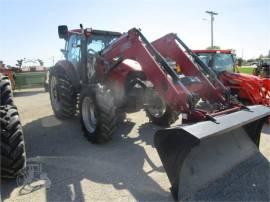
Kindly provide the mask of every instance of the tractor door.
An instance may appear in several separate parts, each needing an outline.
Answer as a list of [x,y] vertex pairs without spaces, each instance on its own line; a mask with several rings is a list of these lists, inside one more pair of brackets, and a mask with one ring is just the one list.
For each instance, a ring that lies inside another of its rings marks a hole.
[[[74,34],[69,37],[69,38],[67,46],[67,60],[71,62],[73,65],[77,73],[78,74],[79,72],[79,70],[78,70],[81,58],[81,51],[80,47],[81,43],[81,37],[79,35],[75,34]],[[78,77],[76,78],[80,78],[79,75],[77,75]]]

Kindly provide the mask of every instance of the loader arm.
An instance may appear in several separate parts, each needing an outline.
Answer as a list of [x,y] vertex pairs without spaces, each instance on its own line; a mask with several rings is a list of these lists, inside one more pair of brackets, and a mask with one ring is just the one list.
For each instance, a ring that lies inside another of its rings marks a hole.
[[144,73],[148,80],[152,82],[155,88],[161,97],[163,97],[167,104],[171,106],[176,110],[184,113],[188,113],[193,110],[194,106],[193,100],[193,96],[183,84],[179,80],[178,76],[165,60],[156,50],[146,39],[139,30],[133,28],[126,33],[122,36],[109,47],[102,52],[101,55],[105,61],[110,61],[108,62],[103,62],[103,68],[99,68],[102,72],[99,74],[103,75],[102,71],[108,73],[112,70],[117,67],[120,63],[126,59],[131,59],[137,61],[141,66]]
[[[199,118],[197,123],[182,125],[157,131],[154,137],[154,143],[171,184],[171,192],[175,200],[188,200],[204,187],[214,182],[231,171],[238,168],[243,163],[259,154],[258,146],[263,125],[270,113],[270,109],[264,106],[252,106],[245,109],[238,105],[230,102],[228,91],[218,79],[215,73],[205,65],[202,62],[175,34],[169,34],[159,40],[153,42],[153,46],[166,58],[172,59],[180,66],[182,71],[185,76],[198,76],[202,82],[203,87],[199,95],[204,96],[210,100],[224,103],[228,108],[209,114],[209,120],[203,121]],[[194,64],[181,49],[178,44],[185,48],[187,53],[191,56],[197,65]]]
[[[199,78],[201,82],[202,88],[200,88],[199,94],[204,98],[211,101],[218,101],[224,103],[226,100],[226,94],[228,93],[226,87],[217,79],[216,74],[201,61],[184,43],[176,34],[170,33],[152,42],[153,46],[166,58],[169,58],[175,61],[180,67],[182,73],[186,76],[194,76]],[[180,48],[179,44],[185,49],[186,53]],[[188,54],[192,57],[193,61],[186,55]]]

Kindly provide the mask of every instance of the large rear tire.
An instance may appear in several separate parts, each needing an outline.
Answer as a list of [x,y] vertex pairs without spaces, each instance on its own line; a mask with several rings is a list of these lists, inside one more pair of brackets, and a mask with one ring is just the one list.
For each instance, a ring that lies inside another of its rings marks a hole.
[[5,105],[7,106],[0,106],[0,115],[1,137],[1,177],[12,178],[16,177],[25,167],[26,161],[25,149],[23,133],[22,128],[17,109],[15,106]]
[[107,89],[100,85],[97,85],[95,89],[92,87],[87,87],[83,89],[80,95],[80,120],[83,132],[85,136],[90,142],[95,143],[103,143],[107,142],[112,139],[112,136],[119,123],[122,116],[117,112],[117,108],[114,102],[114,98],[111,91]]
[[75,113],[76,113],[77,95],[76,91],[67,75],[66,75],[65,71],[60,68],[54,68],[56,67],[52,68],[50,72],[49,83],[49,89],[51,104],[53,110],[56,117],[60,119],[65,119],[74,117]]
[[10,84],[9,78],[6,76],[2,76],[0,75],[0,105],[14,105],[12,93],[12,88]]

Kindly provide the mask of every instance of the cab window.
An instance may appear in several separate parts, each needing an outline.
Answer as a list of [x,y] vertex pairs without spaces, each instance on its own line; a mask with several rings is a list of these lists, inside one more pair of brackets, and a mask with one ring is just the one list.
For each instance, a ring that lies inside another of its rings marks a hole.
[[74,63],[78,63],[80,60],[81,53],[80,52],[80,41],[81,43],[79,36],[78,37],[75,33],[74,35],[70,36],[68,44],[68,56],[67,56],[69,61],[74,64]]
[[89,53],[90,52],[91,52],[92,49],[94,52],[98,52],[104,49],[105,47],[105,45],[103,41],[99,39],[93,39],[91,40],[90,40],[87,47]]

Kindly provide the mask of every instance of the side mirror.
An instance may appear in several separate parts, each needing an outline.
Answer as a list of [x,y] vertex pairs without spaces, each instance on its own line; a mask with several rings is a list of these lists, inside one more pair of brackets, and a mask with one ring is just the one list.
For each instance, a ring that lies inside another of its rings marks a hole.
[[59,25],[58,28],[58,34],[60,39],[67,39],[68,35],[68,27],[65,25]]

